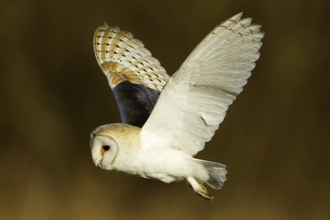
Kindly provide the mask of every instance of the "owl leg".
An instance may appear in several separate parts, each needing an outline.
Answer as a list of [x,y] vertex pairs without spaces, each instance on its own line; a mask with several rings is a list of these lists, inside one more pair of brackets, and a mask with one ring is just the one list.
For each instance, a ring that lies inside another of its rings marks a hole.
[[197,182],[195,178],[192,177],[188,177],[187,180],[191,187],[194,191],[194,192],[200,196],[204,199],[210,201],[211,201],[215,198],[213,196],[209,195],[206,188],[201,183]]

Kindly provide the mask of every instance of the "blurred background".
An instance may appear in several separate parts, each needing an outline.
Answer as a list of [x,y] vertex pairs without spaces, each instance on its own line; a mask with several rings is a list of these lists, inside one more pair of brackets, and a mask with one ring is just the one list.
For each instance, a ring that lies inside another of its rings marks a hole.
[[[2,0],[0,4],[0,175],[0,219],[206,219],[330,219],[330,162],[329,133],[330,57],[329,0],[269,0],[232,1],[224,0],[167,1],[153,0],[119,1],[109,0],[69,0],[65,1],[51,0]],[[105,21],[110,25],[117,25],[123,30],[129,31],[142,42],[172,75],[203,37],[219,23],[241,11],[245,17],[253,17],[255,22],[263,25],[262,29],[266,34],[257,65],[243,92],[229,109],[227,116],[212,140],[196,157],[225,163],[228,168],[228,180],[221,191],[209,190],[216,200],[207,202],[196,196],[184,182],[170,184],[139,178],[121,173],[107,171],[96,168],[92,162],[89,145],[89,132],[101,124],[120,122],[120,117],[116,104],[106,79],[97,64],[92,47],[92,38],[96,27]]]

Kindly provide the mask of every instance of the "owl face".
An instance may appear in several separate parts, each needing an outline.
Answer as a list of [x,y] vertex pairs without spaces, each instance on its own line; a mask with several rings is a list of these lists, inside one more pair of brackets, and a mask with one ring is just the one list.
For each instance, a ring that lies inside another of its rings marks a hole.
[[120,165],[127,162],[134,160],[139,153],[140,138],[140,128],[126,124],[114,123],[100,126],[95,129],[91,132],[90,139],[90,145],[92,153],[92,158],[96,166],[109,170],[117,169],[121,169]]
[[118,146],[117,144],[111,136],[99,134],[95,135],[92,132],[91,136],[90,145],[92,152],[92,157],[95,164],[95,165],[108,170],[112,170],[114,166],[114,164],[118,154]]

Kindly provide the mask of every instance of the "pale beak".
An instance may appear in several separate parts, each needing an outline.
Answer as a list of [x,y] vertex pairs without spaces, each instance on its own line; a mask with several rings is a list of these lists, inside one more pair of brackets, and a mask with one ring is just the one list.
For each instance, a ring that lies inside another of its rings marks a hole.
[[103,168],[102,161],[104,160],[100,160],[96,166],[100,166],[98,167]]

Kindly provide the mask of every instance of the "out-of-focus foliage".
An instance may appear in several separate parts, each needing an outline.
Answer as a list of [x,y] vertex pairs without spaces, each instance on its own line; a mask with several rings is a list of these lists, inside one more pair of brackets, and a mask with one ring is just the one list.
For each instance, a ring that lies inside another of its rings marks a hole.
[[[330,164],[329,135],[330,55],[329,2],[325,0],[261,1],[218,1],[214,0],[178,1],[143,0],[131,1],[98,0],[94,1],[58,0],[41,1],[8,0],[0,2],[0,134],[1,141],[0,156],[0,219],[212,219],[330,219]],[[174,72],[203,37],[218,23],[243,10],[245,16],[253,16],[256,23],[262,23],[266,33],[260,59],[244,91],[229,109],[227,116],[212,140],[198,157],[223,163],[228,166],[228,180],[222,190],[210,192],[217,197],[213,203],[206,202],[194,195],[185,183],[166,184],[152,180],[147,180],[114,172],[108,172],[94,167],[90,156],[89,141],[89,131],[102,124],[120,121],[120,117],[114,99],[104,77],[95,60],[92,48],[92,35],[97,26],[106,21],[111,25],[119,25],[121,29],[131,31],[159,59],[170,75]]]

